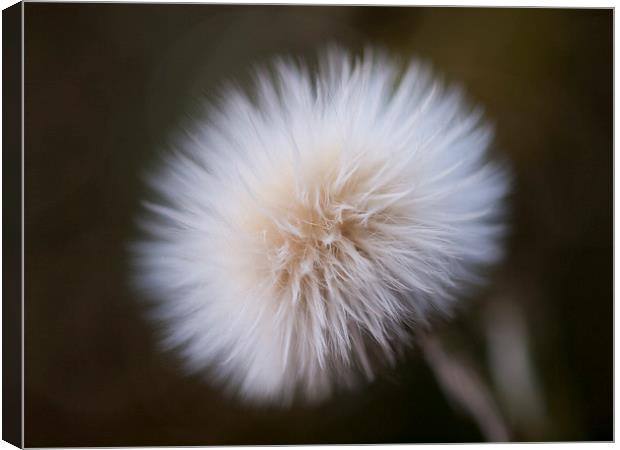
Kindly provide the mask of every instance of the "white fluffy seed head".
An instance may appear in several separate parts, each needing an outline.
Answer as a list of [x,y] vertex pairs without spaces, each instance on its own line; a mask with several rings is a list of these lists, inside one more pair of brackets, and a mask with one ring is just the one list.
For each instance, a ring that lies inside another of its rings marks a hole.
[[156,315],[162,322],[167,344],[180,350],[189,369],[204,371],[248,399],[260,401],[287,401],[298,395],[310,401],[324,398],[335,387],[353,385],[358,379],[372,379],[378,367],[394,361],[417,328],[427,326],[434,313],[449,313],[457,296],[477,278],[477,269],[500,258],[502,204],[508,187],[506,172],[486,159],[492,134],[478,110],[467,108],[458,89],[447,89],[432,78],[428,69],[416,63],[403,69],[385,55],[369,51],[356,60],[341,50],[325,52],[316,69],[279,59],[269,71],[258,72],[253,94],[230,88],[217,108],[210,108],[208,118],[192,126],[151,182],[160,199],[147,205],[151,213],[144,222],[150,236],[135,247],[139,285],[151,291]]

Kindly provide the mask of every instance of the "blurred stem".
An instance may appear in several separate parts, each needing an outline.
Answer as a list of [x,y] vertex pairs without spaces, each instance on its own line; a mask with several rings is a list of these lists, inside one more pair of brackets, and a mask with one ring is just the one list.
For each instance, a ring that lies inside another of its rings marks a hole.
[[518,427],[520,433],[532,440],[539,440],[544,439],[544,433],[548,426],[546,419],[544,396],[537,376],[536,369],[529,347],[529,334],[524,311],[520,304],[509,297],[496,297],[486,307],[486,313],[484,321],[491,374],[498,394],[513,427]]
[[464,360],[456,355],[448,354],[437,337],[429,334],[420,337],[420,344],[425,357],[436,377],[441,388],[446,396],[464,409],[466,413],[470,415],[477,424],[487,441],[496,442],[504,442],[509,440],[509,433],[505,424],[489,390],[480,376],[476,373],[471,364],[467,364]]

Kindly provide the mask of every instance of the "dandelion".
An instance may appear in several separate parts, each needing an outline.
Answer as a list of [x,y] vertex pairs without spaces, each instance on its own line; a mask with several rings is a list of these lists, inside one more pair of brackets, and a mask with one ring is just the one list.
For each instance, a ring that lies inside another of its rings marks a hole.
[[297,397],[312,401],[323,399],[336,388],[355,386],[359,381],[372,379],[380,368],[396,362],[417,331],[428,329],[435,317],[448,317],[465,288],[481,280],[479,269],[497,261],[501,255],[503,201],[508,189],[507,171],[487,159],[492,133],[480,110],[468,106],[459,89],[446,87],[424,65],[413,63],[403,68],[383,53],[368,51],[359,60],[338,49],[323,54],[315,70],[297,61],[278,59],[269,70],[257,71],[252,92],[233,87],[224,92],[218,106],[210,108],[206,119],[193,125],[150,182],[160,200],[147,204],[149,212],[143,223],[149,234],[135,249],[139,283],[154,298],[154,315],[163,325],[165,344],[178,349],[188,370],[204,373],[244,398],[259,402],[286,402]]

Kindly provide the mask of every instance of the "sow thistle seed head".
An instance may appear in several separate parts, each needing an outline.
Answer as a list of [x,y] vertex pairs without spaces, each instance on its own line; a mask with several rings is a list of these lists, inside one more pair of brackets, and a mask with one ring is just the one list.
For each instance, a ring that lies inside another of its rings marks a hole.
[[135,249],[139,285],[150,291],[156,317],[162,322],[166,345],[178,348],[188,369],[204,373],[248,400],[286,402],[297,396],[314,402],[327,396],[334,388],[372,379],[380,367],[395,362],[416,331],[429,328],[432,317],[449,314],[457,297],[478,278],[480,268],[496,262],[501,255],[502,207],[508,186],[506,171],[488,160],[487,150],[493,136],[478,110],[468,107],[457,88],[445,88],[425,67],[415,63],[403,68],[382,53],[368,51],[359,60],[342,51],[325,52],[315,70],[290,60],[278,60],[270,71],[257,73],[254,96],[240,89],[229,89],[205,120],[196,122],[150,183],[161,200],[147,205],[150,212],[144,222],[148,235]]

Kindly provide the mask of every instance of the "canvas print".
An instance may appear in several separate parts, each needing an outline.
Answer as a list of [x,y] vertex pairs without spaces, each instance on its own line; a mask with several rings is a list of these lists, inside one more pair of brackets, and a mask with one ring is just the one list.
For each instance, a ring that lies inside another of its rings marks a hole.
[[[4,56],[16,59],[21,45],[23,60],[2,76],[17,92],[3,104],[17,112],[3,124],[23,125],[23,136],[9,134],[3,145],[5,191],[17,213],[6,220],[3,241],[12,272],[5,271],[5,339],[5,441],[30,447],[274,445],[582,441],[613,441],[613,232],[613,9],[427,7],[24,2],[4,11]],[[23,16],[23,29],[7,23]]]

